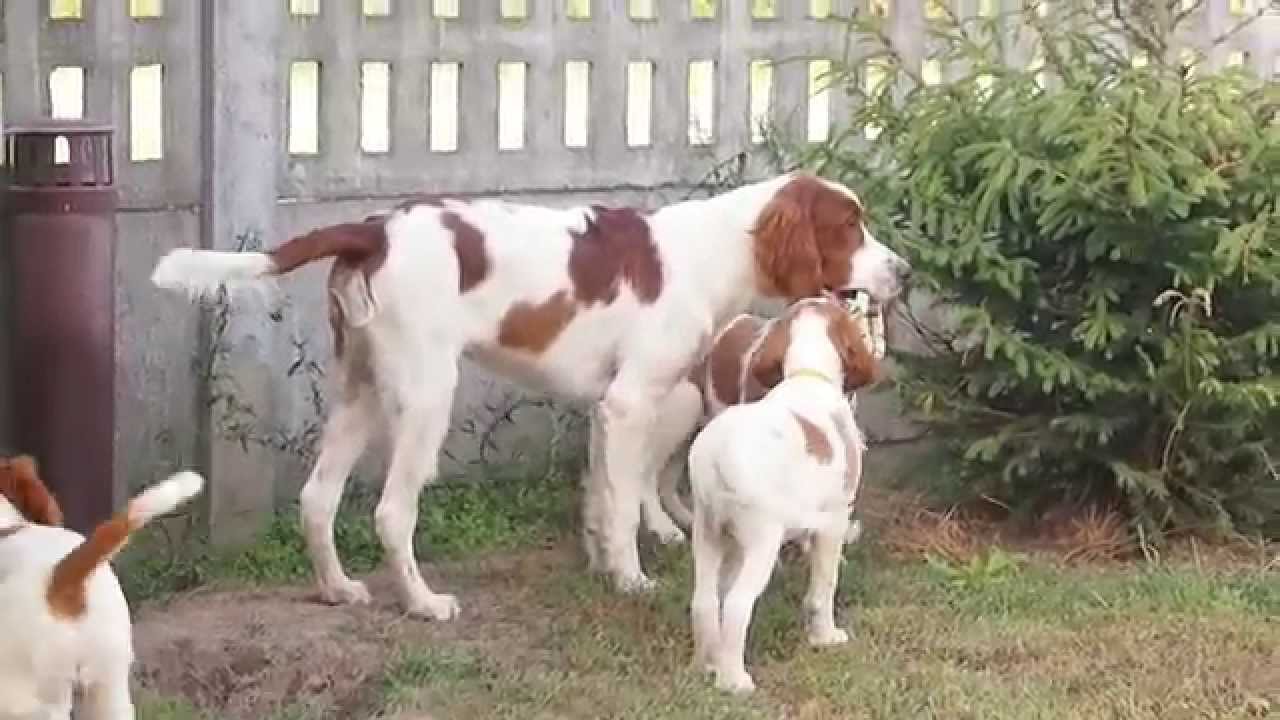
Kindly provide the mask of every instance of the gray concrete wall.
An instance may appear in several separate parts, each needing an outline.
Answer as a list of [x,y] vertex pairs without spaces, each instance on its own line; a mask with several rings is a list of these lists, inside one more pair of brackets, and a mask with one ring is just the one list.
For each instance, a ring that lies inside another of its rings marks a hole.
[[[755,58],[775,61],[771,123],[794,138],[806,126],[807,59],[843,57],[848,51],[842,26],[808,18],[809,0],[781,0],[778,18],[752,19],[747,0],[725,0],[716,20],[689,20],[685,0],[659,2],[657,20],[628,18],[625,0],[596,0],[591,20],[568,19],[559,0],[532,0],[526,20],[500,21],[496,2],[465,0],[460,19],[432,18],[430,2],[394,2],[392,17],[361,17],[355,0],[324,2],[318,17],[291,17],[284,0],[168,1],[162,19],[129,19],[125,2],[85,2],[83,19],[50,21],[44,0],[0,1],[0,64],[4,117],[30,119],[50,113],[48,74],[58,64],[85,67],[85,114],[117,124],[116,163],[123,204],[118,220],[117,304],[119,326],[117,474],[122,486],[136,487],[177,466],[195,464],[212,473],[206,500],[217,539],[235,541],[253,531],[273,505],[292,500],[307,471],[321,417],[330,340],[324,318],[323,267],[309,268],[281,283],[282,294],[266,302],[237,304],[218,338],[211,332],[221,319],[153,288],[147,279],[157,257],[175,246],[233,247],[247,232],[267,246],[318,225],[359,217],[392,204],[403,194],[438,191],[504,195],[560,206],[588,201],[657,205],[684,197],[717,164],[749,148],[747,67]],[[467,367],[442,468],[447,474],[476,474],[495,464],[536,461],[572,425],[570,409]],[[130,70],[135,64],[164,64],[164,159],[139,163],[129,162]],[[297,59],[320,61],[319,154],[297,157],[286,152],[289,64]],[[390,152],[373,155],[360,150],[360,61],[391,63]],[[430,151],[430,63],[460,62],[459,147],[454,153]],[[497,62],[527,62],[524,149],[497,149]],[[690,147],[687,136],[687,63],[714,59],[716,131],[710,146]],[[626,66],[629,61],[653,62],[652,145],[626,147]],[[588,145],[564,147],[565,61],[591,61]],[[1268,17],[1235,35],[1209,59],[1220,65],[1236,47],[1258,71],[1272,73],[1280,47],[1280,17]],[[892,3],[889,31],[912,58],[927,52],[920,4]],[[910,437],[891,398],[882,393],[862,400],[862,416],[875,437]],[[5,338],[0,332],[0,449],[11,441]],[[1202,14],[1207,34],[1228,27],[1227,0],[1210,0]],[[885,450],[871,460],[888,474],[905,453]],[[748,179],[769,170],[763,155],[752,155],[742,170]],[[832,97],[831,116],[839,118],[850,101]],[[836,15],[852,12],[855,0],[834,0]],[[361,467],[365,477],[376,477],[380,463],[376,457]],[[211,369],[209,348],[227,343]]]

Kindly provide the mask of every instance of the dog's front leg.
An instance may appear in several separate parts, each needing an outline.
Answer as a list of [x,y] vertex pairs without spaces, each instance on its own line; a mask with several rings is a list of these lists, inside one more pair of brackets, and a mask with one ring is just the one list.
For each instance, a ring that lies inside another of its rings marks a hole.
[[650,462],[649,454],[655,406],[662,395],[616,381],[599,407],[597,416],[600,422],[604,453],[602,472],[592,477],[598,494],[591,502],[597,507],[587,512],[600,512],[605,519],[600,531],[606,568],[618,589],[624,592],[643,592],[652,589],[654,583],[644,574],[640,564],[637,537],[640,519],[641,485]]

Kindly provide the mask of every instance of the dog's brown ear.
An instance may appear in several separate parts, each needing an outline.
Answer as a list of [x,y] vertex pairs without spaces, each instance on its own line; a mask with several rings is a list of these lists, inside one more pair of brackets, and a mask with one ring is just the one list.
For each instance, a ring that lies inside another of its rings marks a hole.
[[847,314],[842,312],[828,325],[828,334],[842,361],[844,393],[850,393],[875,382],[878,375],[878,365],[861,331],[853,319]]
[[28,455],[22,455],[0,461],[0,492],[29,522],[52,526],[61,526],[64,521],[62,512],[57,502],[40,478],[35,459]]
[[786,187],[766,205],[753,229],[755,258],[758,270],[770,288],[775,292],[791,301],[818,295],[823,288],[823,261],[812,216],[813,192],[805,190],[805,185]]
[[749,379],[754,381],[759,387],[758,394],[762,396],[783,380],[785,354],[790,343],[790,312],[769,322],[764,331],[764,338],[749,359]]

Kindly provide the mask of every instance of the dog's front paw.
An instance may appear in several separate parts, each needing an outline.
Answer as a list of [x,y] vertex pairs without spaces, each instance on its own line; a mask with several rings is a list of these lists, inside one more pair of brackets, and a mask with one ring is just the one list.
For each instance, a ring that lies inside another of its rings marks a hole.
[[745,694],[753,692],[756,688],[753,680],[749,673],[744,670],[743,671],[721,672],[717,674],[716,685],[720,690],[736,694]]
[[657,585],[656,581],[652,580],[642,573],[633,575],[621,575],[615,576],[615,585],[618,590],[625,594],[643,594],[653,591]]
[[411,605],[407,611],[410,616],[441,621],[448,621],[457,617],[460,613],[460,605],[455,596],[446,594],[434,594],[422,598]]
[[330,605],[367,605],[371,603],[371,595],[363,582],[348,579],[341,582],[321,585],[320,590],[320,597],[323,602]]
[[653,531],[659,543],[663,545],[677,545],[684,544],[687,539],[686,534],[678,527],[672,526],[672,527]]
[[849,524],[844,537],[844,545],[853,545],[860,539],[863,533],[863,526],[861,520],[855,519]]
[[848,643],[850,639],[849,633],[845,630],[837,627],[831,627],[829,628],[821,628],[810,631],[808,639],[811,646],[818,647],[826,647],[840,645]]

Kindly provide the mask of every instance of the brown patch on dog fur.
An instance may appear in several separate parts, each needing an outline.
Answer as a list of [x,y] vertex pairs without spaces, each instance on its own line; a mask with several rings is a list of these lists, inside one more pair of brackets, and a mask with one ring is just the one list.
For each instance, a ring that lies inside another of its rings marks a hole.
[[754,354],[749,360],[749,377],[763,389],[761,395],[781,382],[783,377],[785,355],[790,343],[790,325],[794,312],[790,309],[785,314],[770,321],[764,328],[765,336]]
[[0,462],[0,492],[29,522],[51,526],[62,526],[64,521],[63,514],[56,500],[49,492],[39,475],[36,462],[30,455],[20,455]]
[[797,175],[783,186],[765,207],[752,231],[758,278],[767,292],[792,300],[819,295],[823,290],[841,287],[850,276],[853,254],[863,244],[862,209],[856,201],[813,175]]
[[15,534],[25,529],[27,526],[25,523],[11,526],[0,527],[0,541]]
[[634,209],[592,206],[594,217],[588,217],[586,230],[580,233],[570,232],[573,242],[568,263],[568,271],[573,284],[577,301],[584,304],[611,303],[617,298],[621,284],[626,282],[642,304],[650,304],[656,300],[663,286],[663,268],[649,225],[644,216]]
[[576,315],[577,306],[567,290],[560,290],[541,303],[518,302],[512,305],[503,316],[499,327],[498,342],[503,347],[539,354],[548,348]]
[[[751,345],[766,322],[762,319],[752,315],[741,315],[733,321],[718,335],[707,359],[711,392],[721,404],[734,404],[744,401],[743,371]],[[755,386],[748,373],[748,384]]]
[[486,251],[484,235],[480,230],[455,212],[447,211],[441,215],[441,224],[453,234],[453,243],[459,266],[459,293],[467,293],[487,277],[489,270],[489,259]]
[[833,457],[833,450],[830,440],[822,430],[815,423],[795,412],[790,412],[800,426],[805,440],[806,453],[822,464],[830,463]]

